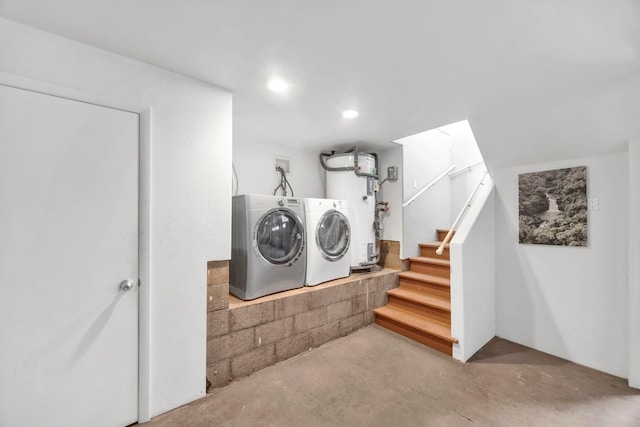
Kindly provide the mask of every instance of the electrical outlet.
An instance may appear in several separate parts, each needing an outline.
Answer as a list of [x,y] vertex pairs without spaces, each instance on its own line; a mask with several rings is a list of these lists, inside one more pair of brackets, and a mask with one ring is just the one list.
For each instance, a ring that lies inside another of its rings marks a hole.
[[597,198],[589,198],[588,201],[588,210],[594,211],[599,209],[599,199]]
[[417,179],[414,178],[413,181],[413,188],[417,188]]

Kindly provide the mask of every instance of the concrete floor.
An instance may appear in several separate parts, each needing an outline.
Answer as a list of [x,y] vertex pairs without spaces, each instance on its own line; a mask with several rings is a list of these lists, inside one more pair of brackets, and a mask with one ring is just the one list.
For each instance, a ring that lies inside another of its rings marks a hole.
[[149,424],[154,427],[169,426],[613,426],[640,426],[640,391],[628,388],[625,380],[568,362],[496,337],[468,363],[464,364],[376,325],[371,325],[352,334],[255,373],[216,390],[204,398],[153,419]]

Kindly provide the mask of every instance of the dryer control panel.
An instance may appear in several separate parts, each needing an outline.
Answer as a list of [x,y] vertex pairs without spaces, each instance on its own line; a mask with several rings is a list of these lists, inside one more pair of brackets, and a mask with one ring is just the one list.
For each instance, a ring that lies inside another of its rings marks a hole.
[[285,198],[281,198],[277,200],[277,202],[278,206],[283,207],[285,206],[290,207],[299,207],[300,205],[300,200],[295,198],[291,198],[283,199]]

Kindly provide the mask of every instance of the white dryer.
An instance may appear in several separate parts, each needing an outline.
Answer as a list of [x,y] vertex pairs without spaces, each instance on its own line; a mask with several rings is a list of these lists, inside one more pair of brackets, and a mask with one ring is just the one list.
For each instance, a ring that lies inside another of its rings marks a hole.
[[304,225],[305,215],[302,199],[267,195],[239,195],[232,198],[232,254],[230,264],[230,292],[240,299],[249,300],[273,293],[292,289],[304,286],[306,267],[306,258]]
[[349,276],[351,260],[350,253],[351,230],[348,215],[347,202],[343,200],[304,198],[307,236],[307,267],[305,284],[310,287],[327,281]]

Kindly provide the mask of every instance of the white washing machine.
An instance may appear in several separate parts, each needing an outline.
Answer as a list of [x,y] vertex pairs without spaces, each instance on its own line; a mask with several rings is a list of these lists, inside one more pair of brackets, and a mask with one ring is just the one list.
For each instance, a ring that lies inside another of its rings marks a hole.
[[232,198],[232,255],[230,263],[230,292],[240,299],[249,300],[274,293],[304,286],[306,267],[305,233],[304,229],[305,213],[302,199],[281,196],[259,195],[239,195]]
[[327,281],[349,276],[351,260],[350,254],[351,230],[348,215],[347,201],[342,200],[308,198],[304,199],[306,221],[307,259],[307,267],[305,284],[310,287]]

